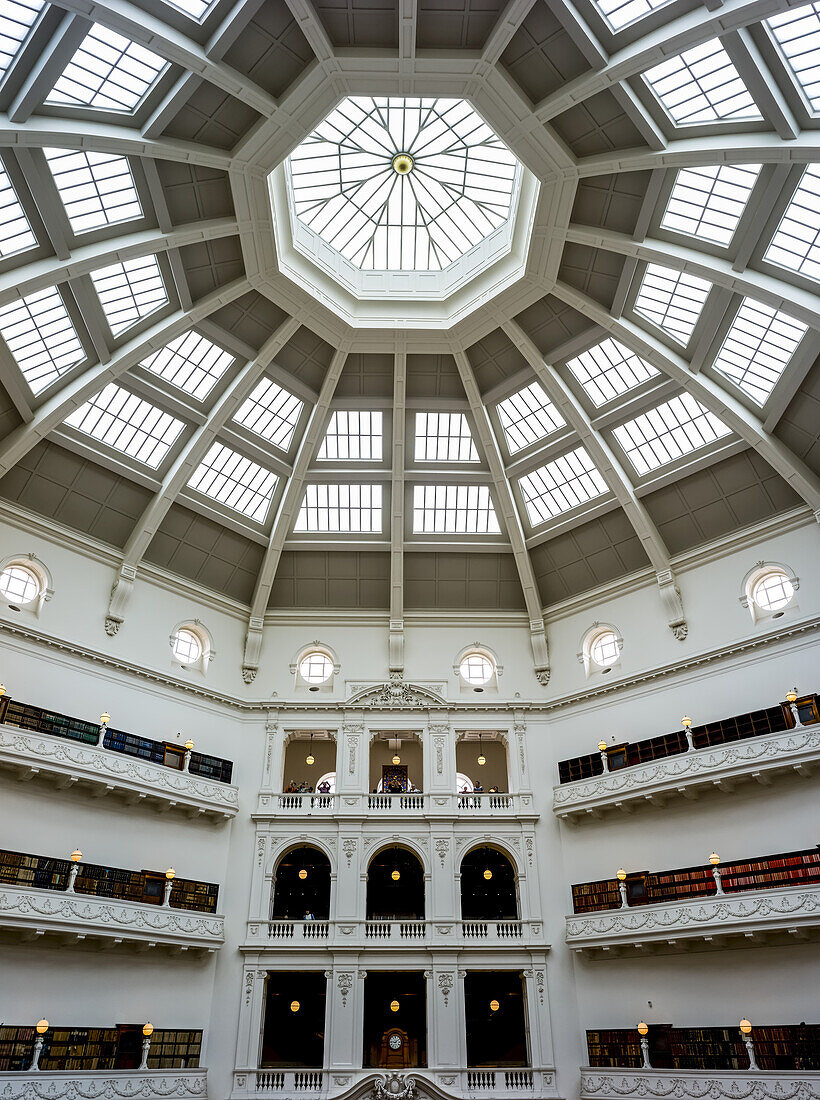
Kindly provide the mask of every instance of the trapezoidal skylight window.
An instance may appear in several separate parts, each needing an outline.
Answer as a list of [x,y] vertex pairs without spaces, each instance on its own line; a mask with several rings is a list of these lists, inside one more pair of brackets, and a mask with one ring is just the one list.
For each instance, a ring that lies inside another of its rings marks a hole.
[[201,22],[219,0],[163,0],[167,5],[176,9],[198,22]]
[[614,435],[638,474],[642,476],[730,434],[730,429],[688,393],[684,393],[615,428]]
[[651,263],[647,267],[635,303],[635,311],[665,332],[679,343],[686,346],[711,288],[711,284],[695,276]]
[[188,482],[188,487],[259,523],[264,523],[278,479],[277,475],[220,443],[215,442]]
[[145,256],[114,264],[91,273],[91,278],[113,335],[118,335],[168,302],[164,281],[155,256]]
[[0,308],[0,332],[33,393],[37,395],[57,379],[86,358],[86,354],[57,287],[52,287],[37,292]]
[[303,402],[269,378],[263,378],[257,384],[238,410],[233,420],[285,452],[290,446],[303,406]]
[[234,360],[233,356],[195,331],[189,331],[171,341],[140,364],[145,368],[198,400],[203,400]]
[[463,413],[435,413],[417,412],[415,416],[415,460],[419,462],[478,462],[478,456],[467,420]]
[[765,254],[764,259],[817,281],[820,281],[820,224],[817,213],[820,208],[820,164],[812,164],[807,167]]
[[65,420],[66,424],[154,469],[158,468],[184,427],[183,422],[114,383],[109,383],[96,395],[78,408]]
[[16,56],[45,5],[44,0],[4,0],[0,12],[0,77],[4,74]]
[[132,114],[144,99],[168,64],[165,60],[146,48],[101,25],[95,24],[86,36],[45,100],[46,105],[85,107]]
[[758,120],[762,117],[752,97],[719,39],[713,39],[665,61],[643,73],[646,81],[673,122],[678,126],[727,121]]
[[4,258],[36,246],[38,242],[31,229],[29,221],[22,207],[6,170],[0,160],[0,257]]
[[567,365],[595,406],[599,407],[659,374],[653,366],[619,342],[611,338],[607,338],[569,361]]
[[595,6],[604,17],[612,30],[616,32],[635,22],[671,2],[671,0],[594,0]]
[[518,484],[527,509],[530,524],[534,527],[584,504],[608,491],[607,485],[585,448],[580,447],[519,478]]
[[793,77],[800,88],[814,115],[820,114],[820,3],[816,2],[786,11],[765,21],[780,50]]
[[287,166],[295,216],[358,269],[390,271],[442,271],[504,224],[510,215],[519,176],[519,164],[515,157],[467,103],[461,100],[428,98],[352,97],[343,101],[291,154]]
[[326,433],[317,455],[317,460],[336,461],[340,460],[363,461],[381,461],[383,456],[383,415],[381,411],[355,411],[339,410],[332,413]]
[[783,313],[751,299],[745,298],[712,365],[737,385],[762,406],[778,381],[806,331],[807,326]]
[[500,534],[500,529],[488,486],[484,485],[414,485],[413,490],[413,532],[422,534]]
[[294,527],[294,532],[307,533],[331,532],[351,534],[370,533],[382,533],[382,486],[378,484],[319,484],[309,483]]
[[565,421],[554,405],[548,398],[539,383],[534,382],[498,404],[496,408],[510,455],[547,436],[565,425]]
[[80,151],[46,148],[44,152],[74,234],[80,234],[106,226],[142,217],[143,212],[135,187],[129,163],[125,157],[92,151]]
[[717,165],[683,169],[678,172],[661,224],[663,228],[725,246],[730,243],[760,171],[761,164],[744,165]]

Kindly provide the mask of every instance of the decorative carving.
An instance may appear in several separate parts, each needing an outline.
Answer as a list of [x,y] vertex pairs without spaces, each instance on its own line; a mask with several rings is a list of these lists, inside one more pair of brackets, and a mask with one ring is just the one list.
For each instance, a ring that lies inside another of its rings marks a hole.
[[746,1100],[820,1100],[820,1081],[815,1074],[794,1072],[728,1071],[691,1070],[678,1074],[673,1071],[659,1071],[618,1068],[581,1070],[581,1097],[585,1100],[616,1097],[666,1098],[673,1097],[683,1100]]
[[439,839],[435,841],[435,849],[440,859],[442,870],[444,867],[446,857],[449,850],[449,841],[446,839]]
[[535,675],[537,680],[540,685],[545,687],[549,684],[551,672],[550,668],[543,668],[541,669],[535,669]]
[[355,774],[356,762],[356,756],[359,738],[358,735],[348,734],[348,770],[350,775]]
[[121,623],[121,622],[109,616],[106,616],[105,621],[105,631],[108,636],[117,636]]
[[356,692],[345,702],[345,706],[365,706],[376,709],[407,709],[426,708],[430,706],[447,706],[446,700],[440,695],[429,688],[416,683],[408,683],[401,679],[396,679],[377,685],[367,686]]
[[353,982],[353,974],[349,972],[340,972],[337,976],[337,987],[341,996],[343,1008],[347,1006],[347,998],[352,988]]
[[535,975],[536,983],[539,996],[540,1004],[544,1005],[545,981],[545,972],[542,970],[536,970]]
[[656,574],[659,591],[667,616],[669,626],[677,640],[685,640],[688,633],[688,626],[686,622],[680,591],[675,581],[675,577],[671,570],[665,570]]
[[263,864],[266,846],[266,838],[262,836],[257,837],[257,866],[262,867]]
[[393,1073],[379,1075],[374,1084],[373,1093],[376,1100],[413,1100],[416,1089],[416,1079],[411,1075]]
[[533,862],[534,841],[532,837],[526,837],[526,849],[528,861],[529,865],[532,866]]
[[453,987],[454,981],[454,975],[450,972],[441,972],[438,976],[438,986],[442,993],[445,1005],[447,1008],[449,995]]
[[345,838],[342,843],[342,849],[347,862],[347,866],[350,867],[352,858],[357,848],[357,841],[352,838]]
[[160,1072],[153,1070],[146,1072],[135,1070],[122,1071],[112,1070],[88,1072],[73,1070],[45,1073],[40,1076],[16,1072],[0,1074],[0,1094],[4,1100],[113,1100],[117,1098],[166,1098],[207,1097],[207,1075],[203,1069],[173,1069]]
[[115,636],[124,620],[126,610],[133,591],[136,575],[136,566],[129,563],[123,562],[111,589],[109,603],[105,620],[106,635]]
[[434,739],[436,759],[436,766],[437,774],[442,774],[443,770],[443,761],[444,737],[435,737]]
[[243,665],[242,670],[242,676],[245,684],[249,684],[253,683],[256,677],[258,670],[259,669]]
[[246,1006],[250,1005],[255,978],[255,972],[251,970],[246,972],[245,979],[245,1004]]

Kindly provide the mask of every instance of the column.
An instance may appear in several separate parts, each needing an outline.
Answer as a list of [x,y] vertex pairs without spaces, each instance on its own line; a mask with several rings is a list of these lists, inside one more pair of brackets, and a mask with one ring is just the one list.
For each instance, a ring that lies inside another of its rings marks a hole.
[[448,936],[452,938],[455,934],[455,925],[460,915],[460,898],[458,868],[459,858],[456,849],[456,837],[452,821],[433,826],[431,830],[431,872],[428,895],[426,899],[426,912],[428,919],[433,919],[433,930],[434,942],[439,942]]
[[[424,791],[432,797],[437,794],[448,796],[448,802],[452,801],[452,796],[456,789],[456,776],[454,738],[449,715],[438,712],[429,712],[424,741]],[[436,803],[432,804],[431,808],[435,813]]]
[[259,1063],[264,1007],[264,1001],[267,971],[257,968],[258,964],[246,963],[243,975],[243,983],[239,1015],[237,1041],[237,1067],[255,1070]]
[[553,1067],[553,1048],[551,1028],[551,1017],[547,979],[546,953],[531,953],[531,966],[523,971],[529,1035],[531,1066],[538,1067]]
[[508,767],[511,792],[532,792],[532,783],[529,768],[526,739],[527,729],[527,723],[524,709],[516,709],[514,713],[513,729],[510,735]]
[[[368,789],[367,782],[369,759],[369,747],[363,717],[358,714],[344,714],[337,752],[337,792],[341,795],[360,794]],[[345,812],[345,799],[340,796],[340,811]]]
[[366,869],[366,855],[363,850],[363,837],[361,829],[361,823],[340,821],[339,826],[335,888],[331,898],[332,916],[337,921],[356,921],[364,919],[366,882],[363,877]]
[[436,954],[433,958],[433,963],[427,983],[428,999],[428,1065],[435,1070],[449,1070],[455,1073],[462,1066],[463,1004],[463,981],[458,989],[456,955],[444,955]]
[[262,790],[281,792],[283,788],[282,780],[284,757],[284,737],[281,733],[278,721],[279,710],[267,711],[265,726],[265,756],[263,765]]
[[332,969],[327,971],[327,1023],[324,1059],[326,1067],[332,1067],[334,1071],[355,1069],[361,1066],[363,1033],[363,980],[360,976],[357,955],[334,958]]

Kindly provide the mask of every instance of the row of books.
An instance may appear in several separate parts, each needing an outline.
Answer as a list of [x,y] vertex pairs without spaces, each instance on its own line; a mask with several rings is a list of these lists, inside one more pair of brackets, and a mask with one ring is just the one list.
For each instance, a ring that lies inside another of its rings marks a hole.
[[[144,870],[133,871],[86,863],[80,863],[73,890],[78,894],[94,895],[150,904],[162,904],[166,881],[164,873]],[[0,849],[0,883],[44,889],[64,890],[68,887],[71,865],[68,859],[57,859]],[[172,908],[216,913],[219,885],[176,877],[172,884],[169,903]]]
[[[820,846],[807,850],[721,864],[719,868],[722,887],[726,894],[746,891],[820,883]],[[642,871],[629,873],[624,881],[628,906],[655,904],[698,896],[712,895],[717,892],[717,886],[711,866],[701,866],[653,872]],[[573,912],[583,913],[617,908],[622,904],[618,879],[610,879],[572,885]]]
[[[690,728],[695,750],[782,731],[793,727],[795,723],[790,705],[785,702],[777,706]],[[608,770],[613,771],[665,757],[677,755],[689,751],[685,732],[681,730],[633,743],[611,746],[607,750]],[[600,751],[558,762],[559,782],[563,784],[593,777],[604,772]],[[797,700],[797,707],[801,722],[806,726],[820,721],[820,713],[817,694],[811,694]]]
[[[744,1039],[737,1026],[700,1028],[677,1028],[667,1024],[650,1024],[647,1038],[650,1065],[658,1069],[748,1069],[749,1059]],[[798,1025],[754,1026],[752,1033],[756,1063],[762,1070],[820,1070],[820,1025],[803,1023]],[[587,1030],[588,1059],[591,1066],[640,1068],[643,1062],[638,1033],[635,1029]]]
[[[99,736],[99,725],[4,697],[0,701],[0,721],[26,729],[96,746]],[[103,747],[108,750],[135,757],[154,763],[179,769],[183,766],[184,752],[181,746],[142,737],[108,727],[104,733]],[[231,783],[233,765],[231,761],[192,751],[189,763],[189,772],[220,782]]]
[[[39,1064],[41,1070],[82,1070],[133,1069],[139,1066],[142,1050],[142,1023],[105,1028],[75,1028],[53,1027],[46,1032]],[[202,1040],[202,1030],[155,1029],[151,1038],[147,1068],[161,1069],[198,1067]],[[0,1071],[26,1071],[31,1065],[36,1035],[33,1027],[0,1026]]]

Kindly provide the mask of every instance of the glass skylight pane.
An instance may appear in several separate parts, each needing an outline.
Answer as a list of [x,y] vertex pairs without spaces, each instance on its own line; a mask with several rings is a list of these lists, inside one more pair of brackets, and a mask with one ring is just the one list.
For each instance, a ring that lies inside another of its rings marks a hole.
[[308,483],[294,529],[297,532],[382,533],[382,486],[377,484],[318,484]]
[[820,3],[814,3],[791,9],[765,21],[778,44],[795,80],[804,94],[813,114],[820,114]]
[[415,413],[415,461],[478,462],[478,456],[466,418],[463,413],[428,413]]
[[606,493],[609,488],[584,447],[580,447],[520,478],[518,483],[526,506],[530,523],[534,527]]
[[820,281],[820,221],[817,214],[820,209],[820,164],[812,164],[807,167],[765,254],[764,259],[815,280]]
[[565,421],[537,382],[534,382],[498,404],[497,410],[510,454],[513,454],[532,443],[545,437],[565,425]]
[[110,382],[99,393],[78,408],[66,419],[65,423],[101,442],[155,469],[159,466],[184,427],[183,422],[130,392]]
[[722,245],[730,243],[761,168],[760,164],[744,165],[718,165],[683,169],[679,171],[661,224],[664,228]]
[[783,313],[751,299],[745,298],[736,316],[713,365],[754,399],[762,406],[780,377],[806,331],[807,326]]
[[303,407],[303,402],[269,378],[262,378],[241,406],[234,420],[285,452],[289,447]]
[[262,524],[266,517],[278,479],[275,474],[220,443],[214,443],[189,481],[187,486]]
[[168,5],[177,9],[200,23],[202,20],[214,6],[217,0],[164,0]]
[[142,217],[143,213],[127,158],[106,153],[45,148],[44,152],[68,216],[71,227],[76,235],[105,226]]
[[486,485],[415,485],[413,491],[413,531],[417,533],[438,534],[499,534],[500,529],[489,489]]
[[205,398],[215,384],[234,360],[233,356],[195,331],[189,331],[169,343],[141,363],[141,365],[198,400]]
[[688,393],[684,393],[615,428],[614,434],[639,476],[650,472],[729,434],[731,430]]
[[612,30],[616,32],[633,23],[672,1],[670,0],[594,0],[595,5],[606,20]]
[[709,283],[688,273],[676,271],[651,263],[647,267],[635,304],[635,311],[660,328],[678,342],[686,345],[698,319],[711,287]]
[[1,161],[0,163],[0,257],[4,258],[36,246],[38,242],[32,231],[27,217],[20,203],[11,181]]
[[155,256],[146,256],[117,263],[90,274],[112,332],[115,337],[168,302],[165,285]]
[[53,287],[35,293],[0,308],[0,332],[34,394],[38,394],[58,378],[87,357],[58,290]]
[[611,338],[606,339],[566,363],[596,407],[599,407],[623,393],[635,388],[659,373],[655,368],[622,344]]
[[151,51],[105,27],[95,24],[88,33],[45,101],[45,104],[87,107],[120,112],[133,113],[148,93],[167,65],[166,61]]
[[665,61],[647,71],[644,75],[650,87],[674,123],[679,126],[724,121],[758,120],[762,117],[753,99],[719,39],[713,39]]
[[4,0],[0,9],[0,77],[4,74],[14,59],[41,11],[45,5],[44,0]]
[[327,432],[318,452],[317,459],[327,460],[381,461],[383,454],[383,415],[381,411],[350,411],[340,410],[332,413]]

